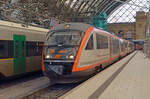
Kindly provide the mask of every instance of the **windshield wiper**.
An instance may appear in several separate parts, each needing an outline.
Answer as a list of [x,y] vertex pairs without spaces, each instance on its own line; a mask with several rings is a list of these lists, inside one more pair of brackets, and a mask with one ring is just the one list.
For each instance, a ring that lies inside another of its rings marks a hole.
[[47,47],[78,47],[80,45],[63,45],[60,44],[56,45],[47,45]]

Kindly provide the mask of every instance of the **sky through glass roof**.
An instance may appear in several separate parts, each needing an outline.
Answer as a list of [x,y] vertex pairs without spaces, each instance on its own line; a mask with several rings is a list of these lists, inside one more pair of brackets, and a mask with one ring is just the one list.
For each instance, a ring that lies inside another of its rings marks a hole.
[[135,22],[135,18],[136,14],[137,11],[141,11],[148,12],[149,9],[147,8],[150,8],[150,0],[131,0],[130,2],[122,5],[118,8],[117,9],[117,10],[110,15],[108,19],[108,23],[113,23],[128,22]]

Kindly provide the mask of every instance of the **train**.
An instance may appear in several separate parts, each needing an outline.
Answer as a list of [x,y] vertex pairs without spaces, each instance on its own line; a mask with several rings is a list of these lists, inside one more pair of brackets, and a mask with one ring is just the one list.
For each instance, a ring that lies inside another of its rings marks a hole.
[[121,58],[133,52],[134,50],[134,43],[128,41],[120,38],[105,31],[101,29],[94,27],[93,25],[81,23],[63,23],[65,24],[60,24],[52,30],[48,32],[46,36],[46,40],[43,46],[42,57],[42,70],[44,75],[48,77],[51,81],[51,82],[62,83],[72,83],[81,81],[86,79],[92,75],[97,73],[99,72]]
[[23,24],[5,21],[0,20],[0,78],[11,78],[15,77],[29,73],[42,70],[41,65],[42,49],[43,48],[39,45],[44,43],[46,35],[49,30],[47,29],[37,27],[33,26],[27,26]]
[[138,50],[143,50],[144,48],[144,40],[140,39],[142,40],[133,40],[134,46],[135,44],[135,49]]

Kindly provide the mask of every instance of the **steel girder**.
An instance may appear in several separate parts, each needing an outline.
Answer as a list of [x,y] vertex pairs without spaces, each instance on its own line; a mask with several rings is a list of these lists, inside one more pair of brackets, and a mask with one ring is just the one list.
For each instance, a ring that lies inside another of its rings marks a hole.
[[[108,16],[112,11],[116,10],[117,7],[123,3],[116,1],[118,0],[67,0],[69,1],[69,5],[73,5],[72,7],[76,13],[76,14],[73,15],[80,16],[80,15],[83,16],[93,16],[98,14],[102,12],[105,12]],[[125,2],[130,0],[121,0],[119,1],[123,1]]]
[[[49,18],[53,17],[60,18],[64,19],[68,17],[76,17],[74,18],[81,17],[91,17],[97,15],[102,12],[102,13],[105,12],[108,16],[112,13],[111,12],[115,11],[117,7],[118,7],[123,3],[116,1],[118,0],[19,0],[22,4],[24,3],[28,5],[29,5],[38,1],[38,3],[41,3],[47,6],[42,6],[42,8],[36,7],[33,7],[33,11],[34,11],[38,8],[38,11],[41,11],[36,13],[38,14],[37,15],[41,14],[45,17]],[[25,8],[27,9],[26,11],[32,12],[32,9],[27,7]],[[130,0],[119,0],[125,2]],[[42,15],[38,16],[41,17],[41,16]]]

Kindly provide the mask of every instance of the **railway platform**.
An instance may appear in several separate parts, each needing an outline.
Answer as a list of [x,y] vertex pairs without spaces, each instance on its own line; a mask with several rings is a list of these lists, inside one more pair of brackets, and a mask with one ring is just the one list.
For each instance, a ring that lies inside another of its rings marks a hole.
[[59,98],[62,99],[150,99],[150,59],[145,58],[145,56],[142,52],[138,51],[135,51],[135,52],[127,56],[118,62],[114,64],[88,80],[61,97]]
[[33,79],[29,79],[29,80],[18,83],[15,83],[11,85],[7,86],[6,86],[3,88],[0,87],[0,99],[22,99],[22,98],[31,94],[38,91],[39,90],[40,90],[49,86],[50,84],[50,82],[48,78],[42,76],[42,77],[35,78]]

